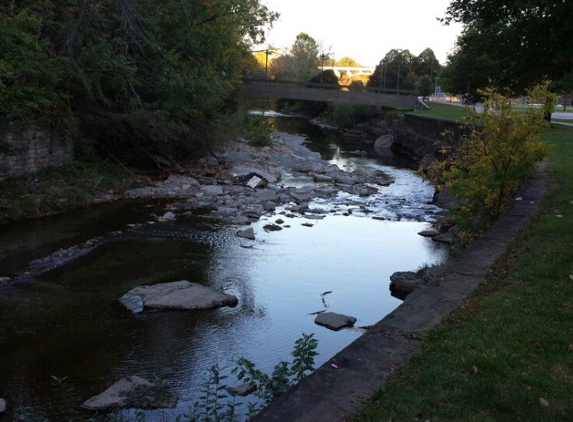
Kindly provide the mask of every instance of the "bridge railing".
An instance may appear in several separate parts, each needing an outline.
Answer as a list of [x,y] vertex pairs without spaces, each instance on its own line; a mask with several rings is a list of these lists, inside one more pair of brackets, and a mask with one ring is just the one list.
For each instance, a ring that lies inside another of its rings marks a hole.
[[417,95],[417,91],[375,87],[346,85],[321,83],[305,82],[282,80],[261,79],[245,78],[244,83],[248,85],[258,85],[284,87],[291,87],[312,88],[317,89],[347,91],[379,94],[394,95]]

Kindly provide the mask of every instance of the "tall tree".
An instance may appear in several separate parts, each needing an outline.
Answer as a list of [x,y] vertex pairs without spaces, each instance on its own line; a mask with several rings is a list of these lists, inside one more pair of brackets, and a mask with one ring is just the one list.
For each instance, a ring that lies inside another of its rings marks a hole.
[[316,75],[319,74],[321,61],[320,56],[320,45],[315,39],[306,33],[302,32],[296,36],[295,41],[289,51],[274,60],[271,70],[272,75],[275,79],[290,80],[302,82],[307,82]]
[[407,78],[413,69],[413,56],[409,50],[393,49],[388,52],[375,69],[368,82],[368,86],[373,87],[377,87],[383,89],[413,89],[410,84],[406,87],[407,82],[412,80],[412,77]]
[[[195,151],[208,137],[209,127],[218,118],[232,111],[236,88],[240,85],[243,68],[253,64],[250,46],[264,41],[264,28],[278,17],[258,0],[166,0],[159,2],[151,0],[119,0],[109,1],[71,0],[17,0],[0,4],[0,78],[4,87],[0,91],[0,117],[7,119],[31,117],[58,121],[62,116],[72,114],[86,137],[90,136],[107,149],[129,142],[140,150],[156,150],[167,144],[174,150]],[[24,90],[33,91],[33,107],[24,97]]]
[[487,57],[490,65],[488,74],[483,76],[481,80],[490,80],[494,86],[509,88],[522,92],[526,88],[547,79],[558,81],[573,71],[573,2],[566,0],[453,0],[448,8],[446,16],[443,20],[446,24],[452,22],[459,22],[466,25],[457,54],[470,56],[469,50],[477,53],[476,62],[483,57]]

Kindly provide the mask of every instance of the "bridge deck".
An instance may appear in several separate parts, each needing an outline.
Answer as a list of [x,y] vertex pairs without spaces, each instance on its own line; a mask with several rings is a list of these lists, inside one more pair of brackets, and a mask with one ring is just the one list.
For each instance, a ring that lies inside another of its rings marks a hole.
[[303,83],[284,81],[245,79],[242,91],[243,96],[248,97],[283,98],[288,99],[346,103],[388,107],[393,108],[414,109],[418,98],[413,91],[386,89],[383,93],[378,89],[365,87],[359,91],[345,86],[323,84]]

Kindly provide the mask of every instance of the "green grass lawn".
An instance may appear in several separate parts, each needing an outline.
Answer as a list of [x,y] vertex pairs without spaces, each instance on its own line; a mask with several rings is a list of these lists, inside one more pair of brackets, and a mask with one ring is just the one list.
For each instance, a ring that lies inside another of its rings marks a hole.
[[543,133],[543,138],[555,148],[548,161],[549,175],[549,190],[538,215],[513,243],[509,251],[501,258],[477,291],[466,303],[426,336],[422,351],[412,358],[411,364],[380,390],[354,419],[358,421],[573,421],[573,128],[555,125]]
[[461,121],[468,120],[468,112],[466,107],[458,105],[454,105],[429,101],[425,103],[431,108],[428,110],[418,110],[414,111],[414,114],[424,116],[448,120]]

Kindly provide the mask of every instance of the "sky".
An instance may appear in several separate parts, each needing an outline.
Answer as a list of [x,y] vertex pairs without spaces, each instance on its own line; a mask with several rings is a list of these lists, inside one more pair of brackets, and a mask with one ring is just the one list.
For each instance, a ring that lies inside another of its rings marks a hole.
[[444,15],[451,0],[260,0],[271,10],[280,13],[279,19],[267,33],[266,43],[262,47],[290,48],[299,33],[305,32],[322,45],[325,52],[336,60],[346,56],[352,58],[364,66],[375,66],[392,49],[408,49],[414,55],[418,55],[427,48],[432,49],[440,63],[445,64],[447,56],[451,51],[462,28],[459,24],[445,26],[436,20]]

